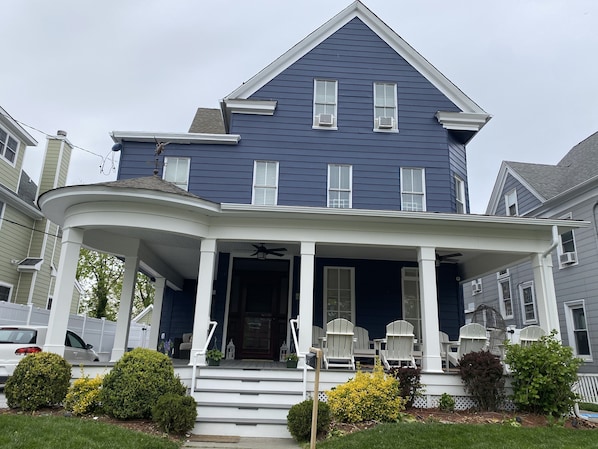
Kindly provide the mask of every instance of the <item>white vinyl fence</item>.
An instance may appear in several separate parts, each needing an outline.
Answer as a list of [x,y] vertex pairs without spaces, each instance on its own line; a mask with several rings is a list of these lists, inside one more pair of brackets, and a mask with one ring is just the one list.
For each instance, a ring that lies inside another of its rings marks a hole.
[[[86,343],[92,344],[101,361],[108,361],[112,351],[116,329],[116,323],[105,319],[90,318],[84,315],[70,315],[68,324],[68,328],[81,336]],[[50,311],[32,306],[9,303],[0,300],[0,324],[17,325],[27,324],[44,326],[48,324]],[[141,347],[147,347],[151,326],[138,323],[131,322],[129,335],[128,348]]]

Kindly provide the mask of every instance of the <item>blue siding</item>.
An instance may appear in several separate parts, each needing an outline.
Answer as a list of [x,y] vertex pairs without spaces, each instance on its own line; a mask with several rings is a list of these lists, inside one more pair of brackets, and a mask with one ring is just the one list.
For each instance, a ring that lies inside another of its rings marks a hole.
[[451,174],[451,200],[453,212],[456,212],[456,197],[457,193],[455,188],[454,175],[459,177],[465,182],[465,194],[466,212],[469,212],[469,196],[467,170],[467,158],[465,145],[458,143],[453,139],[449,139],[449,159]]
[[506,215],[505,195],[514,189],[516,189],[519,215],[525,214],[534,209],[542,204],[538,198],[534,195],[515,178],[510,174],[507,175],[500,197],[499,196],[495,215]]

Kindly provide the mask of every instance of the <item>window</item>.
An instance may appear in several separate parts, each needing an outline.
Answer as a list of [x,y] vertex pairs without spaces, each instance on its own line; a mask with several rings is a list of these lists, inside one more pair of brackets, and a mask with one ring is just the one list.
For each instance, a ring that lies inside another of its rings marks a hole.
[[475,295],[482,293],[482,278],[479,278],[472,281],[471,282],[472,296]]
[[519,287],[519,293],[521,301],[522,310],[523,314],[523,322],[526,324],[531,324],[537,322],[536,308],[533,281],[522,283]]
[[328,164],[328,207],[333,208],[352,208],[352,166],[348,165],[344,165]]
[[19,144],[20,143],[4,130],[5,129],[0,128],[0,156],[2,156],[9,162],[14,165],[15,162]]
[[455,193],[456,209],[456,213],[462,214],[466,213],[465,198],[465,185],[463,180],[459,177],[455,175]]
[[513,318],[513,310],[512,303],[511,288],[510,275],[508,270],[505,270],[497,273],[498,282],[498,286],[500,305],[501,312],[504,318]]
[[190,160],[189,158],[171,157],[164,157],[164,164],[163,179],[172,183],[184,190],[188,190]]
[[589,341],[589,337],[585,315],[585,309],[584,300],[576,301],[565,303],[566,321],[567,328],[569,339],[569,344],[573,349],[575,355],[587,361],[591,361],[592,357]]
[[350,267],[324,267],[324,324],[332,320],[338,318],[343,318],[355,323],[354,296],[354,268]]
[[577,264],[577,257],[576,248],[573,230],[571,230],[560,235],[560,242],[558,250],[559,260],[559,267],[564,268],[568,266],[575,265]]
[[255,161],[254,166],[253,189],[252,204],[257,205],[277,205],[278,173],[279,162],[274,161]]
[[506,215],[511,216],[517,216],[518,214],[518,210],[517,197],[516,190],[511,191],[505,195],[505,205]]
[[335,129],[337,124],[337,81],[331,80],[320,80],[316,79],[314,82],[314,119],[313,126],[319,128],[330,128]]
[[424,169],[420,168],[401,168],[401,210],[408,211],[426,211],[425,192],[425,176]]
[[398,129],[397,116],[397,101],[396,84],[392,83],[374,83],[374,130],[379,131],[395,131]]
[[4,214],[4,207],[5,203],[1,201],[0,202],[0,229],[2,226]]
[[401,275],[402,283],[403,319],[413,324],[415,337],[420,344],[422,341],[421,310],[419,280],[419,269],[415,267],[403,267]]
[[0,283],[0,301],[10,302],[12,290],[12,285],[6,284],[4,283]]

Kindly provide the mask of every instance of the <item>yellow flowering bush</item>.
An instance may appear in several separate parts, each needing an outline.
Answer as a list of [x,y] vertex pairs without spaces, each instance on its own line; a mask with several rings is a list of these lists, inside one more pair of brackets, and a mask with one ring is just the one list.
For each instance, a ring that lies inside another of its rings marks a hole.
[[405,408],[405,400],[400,396],[399,383],[397,379],[385,374],[381,365],[377,361],[372,373],[367,373],[359,370],[354,377],[344,384],[326,392],[332,415],[340,422],[354,423],[373,420],[390,422],[398,419],[401,413]]
[[88,376],[84,376],[76,380],[69,389],[66,397],[64,405],[66,409],[72,411],[74,415],[80,415],[91,414],[98,408],[100,401],[99,397],[103,379],[101,376],[97,375],[94,379]]

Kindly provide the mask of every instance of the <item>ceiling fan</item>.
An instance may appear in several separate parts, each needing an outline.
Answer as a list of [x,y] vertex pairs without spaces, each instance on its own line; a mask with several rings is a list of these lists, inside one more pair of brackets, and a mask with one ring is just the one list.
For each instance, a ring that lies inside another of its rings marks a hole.
[[436,254],[437,263],[458,263],[458,260],[454,258],[464,255],[461,253],[457,252],[455,253],[446,254],[444,255]]
[[256,250],[250,255],[256,257],[261,260],[265,260],[268,255],[274,255],[280,257],[284,256],[284,252],[288,250],[282,247],[278,248],[268,248],[262,243],[259,245],[251,244]]

